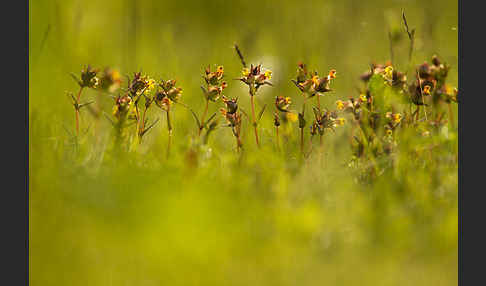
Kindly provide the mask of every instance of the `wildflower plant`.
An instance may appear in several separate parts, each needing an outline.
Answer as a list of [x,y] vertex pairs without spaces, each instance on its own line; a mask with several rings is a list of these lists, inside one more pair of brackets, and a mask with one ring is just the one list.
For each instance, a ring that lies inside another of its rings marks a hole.
[[83,89],[87,88],[91,88],[93,89],[97,88],[98,84],[99,84],[99,80],[97,76],[99,69],[94,69],[89,65],[83,69],[82,68],[81,74],[79,78],[74,74],[70,74],[80,87],[80,88],[76,96],[70,93],[70,96],[72,100],[75,111],[75,121],[76,135],[79,136],[79,113],[81,108],[90,104],[94,102],[93,101],[85,103],[80,102]]
[[242,148],[241,133],[241,124],[242,126],[241,114],[238,110],[237,98],[229,99],[223,96],[222,100],[227,108],[221,108],[220,111],[222,115],[225,119],[227,123],[226,127],[230,127],[234,136],[236,140],[236,148],[238,152]]
[[305,64],[301,62],[298,65],[296,78],[291,80],[299,90],[304,98],[304,102],[302,108],[302,112],[299,113],[299,120],[301,152],[304,152],[304,129],[306,124],[305,117],[305,107],[307,100],[316,96],[317,106],[315,113],[316,119],[311,126],[311,136],[318,133],[319,135],[321,147],[322,145],[322,137],[324,134],[323,122],[321,119],[325,117],[321,110],[320,97],[323,93],[331,92],[330,84],[332,80],[336,78],[336,70],[332,69],[329,71],[328,76],[320,77],[317,72],[309,72]]
[[[310,131],[309,144],[312,148],[314,136],[319,135],[320,150],[323,150],[323,136],[348,122],[352,125],[350,135],[350,144],[353,155],[350,165],[355,166],[361,165],[368,178],[375,177],[392,165],[401,145],[401,134],[413,132],[420,138],[426,138],[448,131],[444,128],[449,121],[452,127],[453,115],[451,105],[458,102],[458,91],[447,83],[447,76],[451,67],[434,55],[430,63],[426,62],[417,66],[411,82],[407,81],[407,74],[399,70],[389,62],[382,64],[373,64],[360,78],[363,84],[355,96],[335,101],[335,107],[322,107],[319,98],[324,94],[332,91],[331,85],[336,76],[336,70],[331,69],[326,76],[321,76],[315,71],[309,72],[305,64],[299,62],[296,76],[292,81],[304,98],[301,112],[290,110],[292,102],[290,97],[276,96],[274,103],[273,124],[275,128],[275,147],[281,149],[280,131],[281,125],[292,126],[286,123],[297,121],[300,134],[300,150],[303,159],[307,157],[304,148],[304,129],[308,127]],[[176,102],[189,109],[197,122],[198,137],[206,130],[201,140],[206,145],[209,135],[218,127],[217,112],[208,117],[209,103],[221,101],[225,106],[219,110],[235,139],[237,152],[242,151],[242,115],[246,116],[252,123],[256,143],[259,148],[258,124],[263,116],[266,105],[256,114],[254,98],[263,85],[271,85],[272,71],[262,69],[262,65],[252,65],[248,68],[239,47],[234,46],[243,66],[242,75],[236,79],[248,86],[251,108],[251,118],[239,107],[238,98],[229,98],[222,94],[227,85],[224,79],[224,68],[220,65],[213,71],[209,65],[203,73],[204,84],[201,88],[206,102],[200,119],[193,110],[180,101],[182,90],[173,79],[157,82],[150,77],[139,72],[133,74],[133,78],[128,78],[126,88],[120,88],[121,80],[118,71],[107,68],[98,76],[98,70],[88,66],[83,69],[79,78],[73,75],[80,87],[77,97],[71,94],[76,112],[76,129],[79,130],[79,109],[93,102],[80,103],[81,92],[86,88],[96,89],[114,96],[113,117],[108,117],[116,131],[115,145],[121,146],[125,143],[134,143],[126,139],[132,130],[127,128],[136,124],[136,134],[141,144],[143,136],[155,126],[159,119],[149,120],[149,111],[152,106],[157,106],[166,114],[168,135],[167,158],[170,154],[172,133],[171,109]],[[313,115],[312,119],[305,118],[307,100],[316,97],[315,105],[311,107]],[[442,108],[446,104],[449,110],[449,120],[446,119],[447,111]],[[200,151],[198,147],[190,152]],[[420,110],[423,106],[423,117]],[[286,130],[289,135],[293,131]],[[350,115],[345,117],[341,113]],[[412,110],[414,104],[417,108]]]
[[[352,140],[351,145],[354,156],[352,161],[368,162],[368,176],[372,177],[382,173],[384,168],[393,164],[393,159],[397,149],[400,145],[400,133],[413,131],[420,137],[430,136],[432,130],[439,131],[447,122],[444,118],[445,113],[441,108],[441,103],[447,104],[451,115],[450,104],[458,101],[454,94],[454,89],[447,85],[446,80],[449,68],[447,64],[442,64],[438,57],[434,55],[430,65],[427,61],[416,67],[413,81],[409,83],[405,74],[397,70],[389,63],[385,64],[371,64],[371,70],[360,76],[366,86],[357,98],[351,98],[347,101],[337,101],[336,105],[338,109],[351,113],[354,124],[357,128],[359,134],[351,134]],[[416,110],[412,112],[412,105],[416,106]],[[423,117],[419,110],[423,106]],[[449,122],[454,121],[451,116]]]
[[277,96],[275,99],[275,104],[276,110],[274,114],[274,124],[276,132],[276,145],[278,149],[279,147],[279,127],[281,124],[280,117],[284,114],[290,113],[289,107],[291,103],[291,98],[289,97]]
[[125,141],[126,143],[126,129],[130,124],[128,123],[129,115],[133,112],[134,108],[134,104],[132,98],[127,94],[122,95],[118,95],[115,99],[112,114],[115,119],[113,121],[110,117],[106,117],[111,123],[115,129],[115,146],[118,150],[122,146]]
[[195,116],[198,126],[198,136],[200,136],[203,129],[208,127],[208,126],[215,115],[214,113],[206,122],[205,120],[208,110],[209,102],[217,102],[221,95],[223,90],[227,87],[227,82],[223,81],[224,75],[224,70],[223,66],[218,66],[216,70],[212,72],[209,65],[205,70],[205,74],[203,77],[207,87],[201,86],[206,102],[204,111],[202,116],[200,120]]
[[254,128],[255,138],[257,146],[260,147],[257,127],[258,123],[262,116],[265,109],[265,104],[259,113],[258,120],[255,114],[255,109],[254,98],[257,94],[259,88],[265,85],[273,86],[270,81],[272,74],[272,70],[263,70],[261,64],[254,66],[252,63],[249,70],[247,67],[242,54],[237,45],[235,45],[235,48],[243,66],[242,75],[241,77],[237,79],[244,83],[248,86],[249,90],[251,108],[252,112],[252,124]]
[[178,102],[182,94],[182,88],[176,86],[176,81],[172,79],[166,81],[162,80],[158,85],[158,90],[155,95],[154,100],[157,106],[166,112],[167,118],[168,137],[167,158],[170,154],[172,131],[172,125],[170,115],[171,106],[175,103],[179,103]]

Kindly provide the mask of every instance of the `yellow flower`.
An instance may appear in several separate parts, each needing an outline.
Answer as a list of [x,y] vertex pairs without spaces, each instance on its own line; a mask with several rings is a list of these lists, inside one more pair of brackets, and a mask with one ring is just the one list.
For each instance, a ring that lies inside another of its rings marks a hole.
[[366,94],[360,94],[360,97],[359,98],[361,102],[367,102],[367,99]]
[[401,122],[402,116],[400,113],[396,113],[394,114],[391,112],[387,112],[385,115],[385,117],[391,119],[392,121],[393,122],[397,124]]
[[248,76],[250,72],[248,68],[243,68],[242,73],[243,76],[246,77]]
[[290,97],[286,97],[285,99],[285,103],[287,104],[291,104],[291,98]]
[[271,70],[267,70],[264,75],[265,75],[265,76],[269,81],[271,79],[272,71]]
[[393,76],[393,67],[391,66],[387,66],[384,71],[385,72],[385,76],[388,78],[392,78]]
[[332,79],[336,78],[336,71],[335,69],[331,69],[328,76],[330,78],[328,79]]
[[397,113],[398,114],[393,114],[392,118],[394,123],[398,124],[399,123],[401,122],[402,116],[401,114]]
[[391,129],[387,129],[386,132],[387,135],[390,136],[392,135],[393,131]]
[[218,66],[217,69],[217,73],[221,73],[221,75],[224,71],[224,70],[223,66]]
[[150,91],[155,87],[156,83],[157,82],[153,79],[148,79],[147,82],[147,86],[146,91]]
[[298,115],[294,113],[288,112],[286,114],[287,119],[291,122],[296,122],[298,119]]
[[112,75],[111,75],[114,81],[115,81],[119,80],[121,76],[120,75],[119,71],[117,70],[113,70],[112,73]]
[[454,93],[454,89],[452,88],[453,87],[447,84],[444,85],[445,91],[445,93],[449,95],[452,95]]
[[339,110],[343,110],[344,108],[344,102],[340,100],[338,100],[336,101],[337,109]]
[[118,105],[114,105],[112,113],[115,117],[118,113],[119,108]]
[[334,121],[336,122],[338,126],[341,126],[345,124],[346,120],[345,118],[338,118]]

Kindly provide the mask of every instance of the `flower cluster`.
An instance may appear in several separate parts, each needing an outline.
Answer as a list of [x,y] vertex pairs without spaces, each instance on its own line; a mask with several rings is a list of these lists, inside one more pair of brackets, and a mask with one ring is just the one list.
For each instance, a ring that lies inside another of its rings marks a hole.
[[224,70],[223,66],[218,66],[216,71],[211,72],[209,65],[205,70],[205,74],[203,77],[207,85],[207,88],[201,87],[205,96],[207,100],[214,102],[218,100],[221,95],[223,90],[227,87],[227,83],[223,80],[224,74]]
[[291,103],[291,101],[290,97],[277,96],[275,102],[276,109],[281,112],[289,112],[289,110],[288,109]]
[[362,107],[364,107],[370,109],[370,105],[372,104],[372,98],[369,92],[365,92],[367,93],[362,93],[358,96],[360,97],[354,98],[350,97],[348,101],[337,100],[336,103],[337,110],[341,110],[347,112],[352,113],[355,120],[360,120],[362,113]]
[[81,72],[81,74],[80,78],[79,78],[73,74],[70,75],[74,78],[74,79],[80,86],[82,88],[88,87],[89,88],[95,88],[99,85],[99,80],[97,76],[99,69],[95,69],[88,65],[88,66],[84,68]]
[[336,78],[336,70],[331,69],[327,76],[323,77],[319,77],[318,73],[316,72],[311,73],[307,71],[305,64],[299,62],[296,79],[291,80],[303,94],[305,96],[308,98],[312,97],[319,93],[323,93],[331,91],[330,84],[332,79]]
[[338,117],[338,111],[326,111],[322,112],[317,108],[313,108],[315,118],[310,128],[310,132],[312,136],[318,134],[323,136],[326,129],[334,130],[334,128],[340,126],[344,125],[346,121],[345,118]]
[[227,108],[221,108],[220,111],[223,117],[224,117],[228,124],[227,126],[231,128],[234,136],[237,142],[237,149],[242,148],[241,137],[241,114],[238,110],[237,98],[229,99],[223,96],[222,99]]
[[181,96],[182,92],[182,88],[175,86],[177,81],[172,79],[166,81],[162,80],[158,85],[158,89],[154,97],[155,103],[160,107],[165,110],[172,104],[173,101],[177,103]]
[[256,66],[251,65],[250,69],[246,68],[243,68],[242,77],[237,79],[243,82],[249,86],[249,92],[251,96],[254,96],[260,87],[264,85],[268,85],[272,86],[272,83],[268,81],[270,80],[272,75],[272,71],[268,70],[262,72],[262,68],[260,64]]
[[147,94],[152,91],[155,87],[156,85],[156,81],[152,79],[145,75],[143,77],[140,72],[134,74],[134,79],[130,82],[128,87],[128,91],[130,95],[133,99],[138,97],[143,94]]
[[108,67],[104,69],[104,70],[100,77],[99,81],[99,85],[98,87],[99,89],[107,92],[112,93],[119,89],[122,82],[120,75],[120,73],[116,70]]
[[127,95],[122,95],[124,96],[117,96],[115,99],[115,104],[113,110],[113,115],[119,120],[126,117],[131,109],[132,105],[133,107],[133,102],[131,98]]
[[370,80],[373,75],[377,74],[382,76],[387,84],[400,90],[405,88],[407,82],[407,78],[406,74],[395,69],[389,62],[385,64],[372,64],[370,70],[361,75],[361,79],[366,83]]

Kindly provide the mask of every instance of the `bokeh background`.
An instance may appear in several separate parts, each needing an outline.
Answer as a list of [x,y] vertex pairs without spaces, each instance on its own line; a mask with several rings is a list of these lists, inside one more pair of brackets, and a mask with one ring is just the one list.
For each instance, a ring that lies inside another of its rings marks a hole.
[[[164,119],[157,125],[137,152],[120,158],[108,151],[111,133],[107,121],[97,120],[87,112],[82,113],[82,128],[92,127],[74,156],[69,133],[74,128],[74,112],[66,93],[78,88],[69,73],[78,73],[86,63],[98,67],[112,66],[127,75],[139,70],[157,79],[176,78],[184,91],[182,101],[201,113],[204,103],[200,88],[204,67],[224,65],[229,84],[226,95],[240,98],[241,107],[249,109],[245,86],[231,79],[240,76],[241,65],[232,45],[237,42],[249,63],[260,63],[273,71],[273,88],[265,88],[257,98],[257,105],[272,104],[275,95],[291,96],[297,108],[303,100],[289,79],[294,76],[299,60],[324,74],[333,67],[338,73],[333,92],[322,98],[323,105],[331,105],[337,100],[356,95],[359,75],[368,69],[370,63],[391,60],[389,32],[392,36],[394,67],[407,69],[409,41],[401,21],[401,10],[405,11],[410,26],[416,29],[416,43],[412,61],[417,65],[437,54],[451,65],[449,84],[457,86],[458,21],[456,1],[377,1],[165,1],[131,0],[79,1],[31,0],[29,4],[29,263],[30,285],[358,285],[457,285],[457,163],[450,163],[449,157],[457,154],[457,137],[449,136],[445,152],[426,168],[415,168],[406,156],[401,159],[401,168],[383,176],[371,185],[357,184],[346,165],[350,155],[345,128],[325,138],[325,160],[299,166],[295,153],[289,151],[283,156],[272,151],[272,115],[265,113],[261,128],[264,151],[255,151],[250,131],[244,140],[249,147],[242,164],[233,152],[234,142],[229,129],[218,129],[195,166],[188,162],[188,150],[195,127],[189,112],[181,108],[174,110],[174,153],[170,161],[165,160],[166,133]],[[84,100],[95,99],[109,114],[113,100],[90,90],[83,94]],[[295,125],[289,149],[298,136]],[[410,138],[405,144],[416,144],[418,139]],[[159,111],[149,116],[163,118]],[[209,108],[214,112],[221,106],[214,105]]]

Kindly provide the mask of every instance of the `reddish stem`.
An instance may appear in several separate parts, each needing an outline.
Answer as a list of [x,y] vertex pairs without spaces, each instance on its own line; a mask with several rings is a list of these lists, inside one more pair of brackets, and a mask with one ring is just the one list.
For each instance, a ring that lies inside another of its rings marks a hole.
[[257,146],[260,147],[259,142],[257,129],[257,125],[255,113],[254,102],[254,97],[255,96],[251,95],[251,105],[252,109],[253,123],[255,135],[256,141]]

